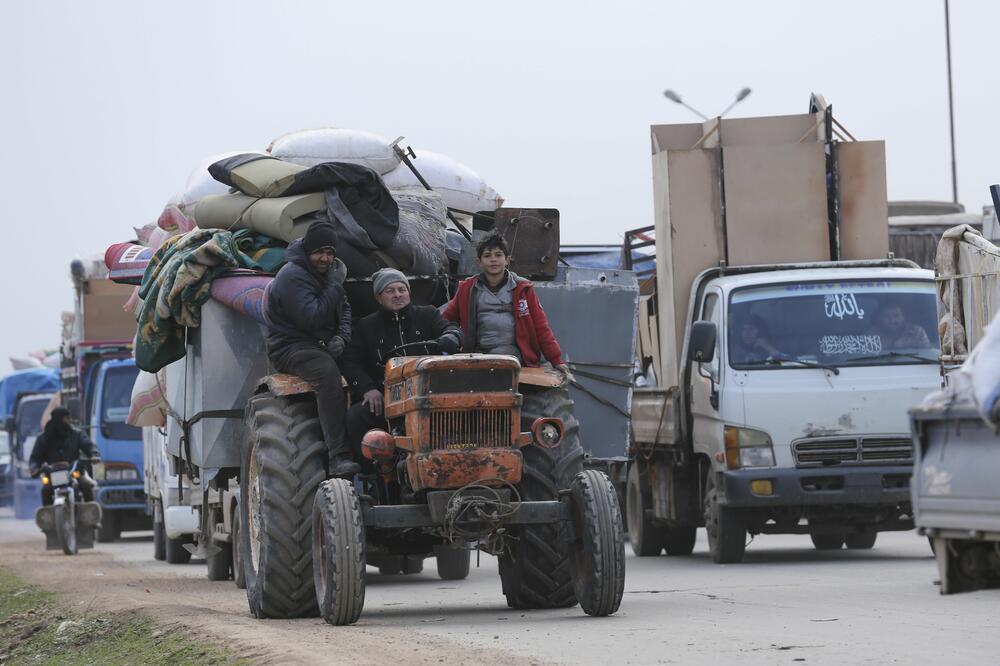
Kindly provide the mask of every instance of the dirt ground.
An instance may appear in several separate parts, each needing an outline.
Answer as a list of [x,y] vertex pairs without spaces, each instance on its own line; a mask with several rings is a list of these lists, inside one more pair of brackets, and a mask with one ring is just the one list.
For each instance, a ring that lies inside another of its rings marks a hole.
[[[318,618],[301,620],[256,620],[249,615],[245,594],[229,582],[211,582],[204,578],[176,577],[167,567],[141,567],[114,557],[116,551],[100,544],[93,550],[82,550],[77,556],[67,557],[59,551],[44,551],[44,542],[36,528],[27,521],[0,520],[0,564],[27,581],[58,592],[76,612],[88,616],[103,613],[133,612],[145,614],[165,629],[181,629],[192,637],[225,646],[235,653],[261,663],[327,664],[340,663],[356,665],[401,662],[414,666],[448,663],[502,664],[507,665],[542,663],[497,651],[462,646],[443,639],[386,627],[366,627],[363,622],[351,627],[331,627]],[[200,571],[205,566],[194,564]],[[149,541],[143,537],[130,539]]]

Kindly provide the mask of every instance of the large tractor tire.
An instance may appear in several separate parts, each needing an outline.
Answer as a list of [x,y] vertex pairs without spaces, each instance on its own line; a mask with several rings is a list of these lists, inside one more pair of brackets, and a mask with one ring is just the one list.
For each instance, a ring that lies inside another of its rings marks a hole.
[[719,503],[714,474],[710,471],[707,479],[704,501],[704,515],[710,553],[715,563],[740,563],[745,553],[747,532],[744,517],[739,510],[723,506]]
[[574,593],[585,613],[592,616],[606,616],[618,611],[624,592],[625,572],[624,535],[621,514],[616,491],[606,475],[596,470],[585,470],[576,477],[571,488],[574,531],[578,539],[572,560]]
[[348,625],[357,622],[364,606],[366,565],[365,548],[365,533],[359,501],[352,484],[344,479],[333,479],[323,482],[315,495],[312,517],[312,550],[315,597],[318,601],[321,615],[326,622],[335,625]]
[[667,533],[666,526],[656,523],[652,517],[652,492],[643,482],[642,476],[649,468],[634,460],[630,465],[627,479],[626,506],[629,539],[634,555],[641,557],[658,556],[665,547]]
[[470,571],[471,551],[466,548],[457,548],[444,545],[438,545],[433,548],[436,559],[436,567],[439,578],[443,580],[463,580],[468,577]]
[[318,612],[313,577],[312,546],[312,509],[317,488],[326,478],[326,450],[313,396],[278,397],[265,393],[253,397],[248,406],[248,435],[241,471],[241,549],[248,601],[252,614],[258,618],[292,618],[317,616]]
[[[508,547],[498,560],[503,592],[509,606],[516,609],[529,609],[571,607],[578,602],[574,593],[571,559],[573,555],[564,524],[522,526],[511,530],[511,539]],[[543,416],[561,418],[564,428],[564,436],[559,446],[548,450],[532,444],[522,448],[523,460],[522,480],[518,486],[518,492],[522,501],[550,501],[559,499],[559,491],[570,487],[577,475],[583,471],[583,450],[580,443],[579,426],[573,411],[574,404],[566,389],[532,390],[525,388],[522,409],[522,431],[529,429],[534,420]]]

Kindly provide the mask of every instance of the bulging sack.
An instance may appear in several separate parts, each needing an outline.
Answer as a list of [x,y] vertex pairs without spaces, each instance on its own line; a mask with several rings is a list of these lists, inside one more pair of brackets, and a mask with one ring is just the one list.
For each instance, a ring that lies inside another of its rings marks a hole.
[[[484,179],[468,167],[447,156],[429,151],[417,150],[413,164],[434,191],[440,195],[448,207],[473,213],[484,211],[494,211],[502,205],[503,199]],[[410,169],[405,165],[401,165],[392,171],[383,175],[383,181],[390,190],[418,187],[422,186]]]
[[400,163],[388,140],[376,134],[364,131],[335,128],[320,128],[293,132],[283,135],[272,141],[266,150],[271,156],[300,165],[309,167],[326,162],[345,162],[363,165],[382,175],[395,169]]

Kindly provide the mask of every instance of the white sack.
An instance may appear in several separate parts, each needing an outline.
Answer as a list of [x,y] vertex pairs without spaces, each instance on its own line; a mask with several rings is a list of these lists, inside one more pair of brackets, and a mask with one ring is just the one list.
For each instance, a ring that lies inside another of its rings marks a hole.
[[[502,205],[503,199],[484,179],[468,167],[444,155],[424,150],[417,150],[413,164],[434,191],[440,194],[448,207],[474,213],[482,211],[494,211]],[[401,165],[392,171],[382,176],[387,187],[392,190],[416,187],[422,187],[416,177],[406,165]]]
[[266,150],[270,155],[300,165],[310,167],[321,163],[335,161],[364,165],[382,175],[395,169],[400,162],[388,140],[376,134],[364,131],[334,128],[319,128],[288,133],[272,141]]

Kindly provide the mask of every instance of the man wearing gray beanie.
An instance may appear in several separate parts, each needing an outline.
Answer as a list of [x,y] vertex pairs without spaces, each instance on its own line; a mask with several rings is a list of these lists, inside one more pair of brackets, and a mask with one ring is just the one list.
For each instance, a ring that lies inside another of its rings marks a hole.
[[373,290],[380,309],[358,321],[346,351],[340,360],[341,367],[353,394],[354,402],[347,412],[347,438],[355,454],[355,460],[361,460],[361,439],[368,430],[386,425],[383,409],[384,368],[389,352],[403,345],[428,341],[426,346],[407,350],[406,355],[431,355],[439,353],[456,353],[462,346],[463,334],[458,325],[445,320],[434,306],[412,305],[408,280],[402,272],[392,268],[383,268],[372,276]]

